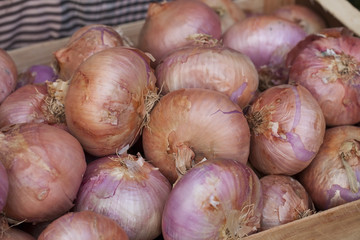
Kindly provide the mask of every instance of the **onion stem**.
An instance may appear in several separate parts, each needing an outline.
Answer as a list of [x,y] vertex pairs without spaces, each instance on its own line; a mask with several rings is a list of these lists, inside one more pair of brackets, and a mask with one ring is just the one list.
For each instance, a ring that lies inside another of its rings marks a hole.
[[351,168],[350,164],[346,161],[346,157],[344,152],[341,152],[340,155],[342,162],[342,163],[344,167],[345,168],[349,183],[350,189],[353,193],[357,193],[359,190],[358,184],[357,181],[355,174],[355,171]]
[[195,153],[193,152],[191,148],[184,144],[180,144],[177,148],[177,152],[178,153],[174,154],[176,169],[179,176],[180,177],[186,173],[186,171],[193,167],[195,163],[194,162]]

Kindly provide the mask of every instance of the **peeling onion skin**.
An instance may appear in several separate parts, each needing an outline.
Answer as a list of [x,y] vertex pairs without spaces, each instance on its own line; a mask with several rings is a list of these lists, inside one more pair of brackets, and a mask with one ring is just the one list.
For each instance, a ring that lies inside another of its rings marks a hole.
[[144,152],[147,160],[160,169],[161,172],[168,178],[171,183],[175,182],[179,175],[183,174],[195,164],[204,159],[232,159],[245,164],[248,160],[250,144],[250,132],[249,127],[241,109],[238,105],[232,102],[229,97],[222,93],[208,89],[192,88],[187,89],[182,89],[171,92],[162,97],[151,112],[149,124],[144,129],[142,139]]
[[65,99],[65,113],[67,125],[70,131],[80,142],[85,150],[89,153],[95,156],[104,156],[112,154],[125,148],[131,147],[139,136],[144,120],[148,112],[146,98],[151,95],[157,94],[157,89],[155,85],[156,79],[154,71],[150,66],[150,61],[148,57],[138,49],[125,47],[114,47],[97,53],[88,58],[76,71],[70,83]]
[[56,218],[63,214],[71,208],[86,169],[86,164],[84,152],[80,144],[72,135],[65,131],[56,127],[41,123],[26,123],[3,128],[0,134],[0,160],[4,165],[7,171],[9,179],[9,183],[8,200],[3,210],[6,216],[17,221],[36,222],[48,221]]
[[113,220],[101,214],[96,213],[91,211],[83,211],[81,212],[70,212],[62,216],[50,223],[48,227],[39,235],[38,240],[53,240],[51,239],[64,240],[74,239],[81,240],[111,240],[115,239],[120,240],[129,240],[124,230]]
[[326,126],[323,114],[317,102],[308,90],[300,85],[297,86],[293,85],[285,84],[272,87],[261,93],[250,107],[247,113],[247,117],[252,134],[251,138],[250,155],[249,160],[253,166],[259,171],[265,174],[276,174],[293,175],[300,172],[308,166],[316,155],[323,141]]
[[314,210],[313,202],[305,189],[298,180],[293,177],[284,175],[266,175],[260,179],[263,195],[263,205],[261,221],[261,231],[269,229],[273,227],[285,224],[307,216],[312,214]]
[[163,236],[165,240],[188,239],[186,240],[198,239],[237,239],[253,233],[260,227],[260,220],[262,208],[262,193],[260,181],[252,169],[237,161],[226,159],[221,160],[207,160],[196,165],[178,180],[174,186],[165,205],[162,222]]
[[153,240],[161,234],[161,218],[164,206],[172,187],[167,179],[161,173],[158,169],[153,167],[150,163],[145,161],[141,156],[137,156],[125,154],[120,156],[113,155],[97,159],[89,164],[81,186],[79,190],[74,210],[79,211],[90,210],[107,216],[116,221],[124,230],[131,240]]
[[[298,175],[299,180],[309,193],[316,207],[321,210],[325,210],[337,206],[360,199],[360,192],[359,188],[360,182],[360,128],[356,126],[346,125],[326,129],[324,142],[315,158],[307,168]],[[342,159],[341,154],[345,156],[344,160],[347,162],[351,169],[352,177],[350,179]],[[353,189],[350,182],[354,183]]]
[[4,99],[14,91],[16,87],[17,79],[17,68],[15,63],[11,56],[4,50],[0,48],[0,105],[4,100]]
[[2,212],[4,206],[5,206],[7,199],[8,192],[9,186],[9,181],[7,173],[5,168],[1,161],[0,162],[0,212]]

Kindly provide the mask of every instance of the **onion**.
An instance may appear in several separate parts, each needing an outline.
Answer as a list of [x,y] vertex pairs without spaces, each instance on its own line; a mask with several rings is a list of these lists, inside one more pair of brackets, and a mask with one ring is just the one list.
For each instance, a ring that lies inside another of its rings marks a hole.
[[268,175],[261,178],[260,179],[263,195],[263,207],[261,221],[261,230],[266,230],[276,226],[282,225],[313,214],[314,208],[312,201],[307,192],[300,182],[291,176],[279,175]]
[[189,43],[188,37],[194,34],[206,34],[211,36],[216,39],[220,39],[222,34],[220,19],[218,15],[206,4],[197,0],[176,0],[174,1],[166,1],[159,3],[150,3],[144,25],[141,29],[138,39],[138,46],[142,51],[151,53],[154,58],[159,61],[166,55],[175,49],[183,46]]
[[250,136],[249,127],[240,107],[231,101],[225,94],[213,90],[194,88],[189,89],[182,89],[171,92],[162,97],[158,103],[151,112],[149,124],[144,128],[143,135],[143,147],[146,159],[159,168],[162,173],[168,178],[171,183],[175,182],[179,175],[182,175],[195,164],[204,159],[232,159],[245,164],[249,156]]
[[345,30],[336,28],[322,31],[321,34],[313,35],[309,36],[290,52],[287,62],[290,68],[289,77],[289,83],[295,83],[300,84],[307,88],[318,101],[323,112],[328,126],[348,125],[360,122],[360,92],[359,88],[360,80],[359,72],[360,64],[360,38],[352,36]]
[[224,46],[216,40],[202,36],[194,38],[194,44],[176,50],[167,56],[157,65],[156,70],[157,85],[161,89],[163,94],[183,88],[203,88],[215,90],[224,93],[230,97],[232,101],[236,103],[242,108],[247,105],[258,87],[258,76],[256,68],[250,59],[245,55],[239,52]]
[[16,65],[14,61],[11,57],[5,50],[1,49],[0,50],[0,105],[6,97],[12,92],[15,90],[17,81],[17,70]]
[[6,218],[2,216],[0,216],[0,239],[3,240],[35,240],[35,238],[26,232],[20,229],[15,226],[9,226],[8,222]]
[[38,240],[54,240],[52,239],[63,240],[73,239],[82,240],[111,240],[115,239],[120,240],[129,240],[124,230],[113,220],[101,214],[96,213],[91,211],[83,211],[81,212],[70,212],[62,216],[55,220],[42,232],[38,238]]
[[91,24],[80,28],[72,35],[66,45],[66,46],[55,51],[54,56],[59,69],[59,77],[63,80],[70,80],[75,71],[82,62],[95,53],[110,48],[118,46],[123,46],[124,44],[123,40],[121,36],[113,27],[105,25],[99,24]]
[[0,212],[2,212],[2,210],[6,203],[7,199],[9,185],[9,181],[8,176],[6,170],[4,166],[0,160]]
[[149,58],[139,50],[134,48],[120,47],[114,47],[97,53],[87,59],[76,71],[70,83],[65,100],[65,113],[67,125],[70,131],[80,142],[86,151],[95,156],[103,156],[116,153],[116,151],[125,151],[135,142],[139,135],[151,108],[157,96],[157,89],[155,86],[156,78],[152,68],[150,68]]
[[293,175],[301,171],[309,165],[317,153],[323,141],[325,130],[325,120],[322,112],[317,102],[308,90],[300,85],[296,86],[285,84],[269,88],[260,94],[250,107],[247,113],[247,117],[252,134],[251,138],[250,155],[249,160],[256,169],[265,174],[276,174]]
[[7,171],[9,179],[9,184],[8,199],[4,208],[4,212],[6,216],[17,221],[36,222],[51,220],[63,214],[72,207],[84,173],[86,168],[85,156],[80,144],[74,137],[64,130],[46,124],[38,123],[28,123],[26,124],[12,125],[0,132],[0,160],[4,165]]
[[34,65],[29,67],[26,71],[22,72],[18,77],[16,88],[17,89],[24,86],[28,84],[40,84],[48,82],[48,81],[53,82],[57,79],[57,75],[52,67],[47,65]]
[[141,156],[137,156],[125,154],[121,156],[113,155],[97,159],[89,164],[81,186],[79,190],[75,206],[75,211],[79,211],[90,210],[105,215],[116,221],[125,231],[131,240],[153,240],[161,234],[161,218],[164,206],[170,192],[171,186],[168,180],[161,174],[159,170],[144,160]]
[[328,128],[325,133],[324,142],[315,158],[307,168],[299,174],[298,178],[310,195],[316,207],[321,210],[325,210],[339,205],[360,199],[360,192],[359,188],[360,180],[360,127],[348,125],[338,126],[339,127]]
[[165,240],[185,239],[189,240],[196,239],[239,239],[256,231],[260,226],[260,221],[262,206],[262,193],[259,179],[251,168],[237,161],[228,159],[220,160],[207,160],[196,165],[180,178],[173,188],[165,205],[162,223],[163,235]]
[[259,73],[259,89],[262,91],[272,86],[275,86],[287,83],[288,77],[288,70],[285,65],[285,60],[288,52],[301,40],[305,38],[306,34],[304,30],[301,27],[294,23],[276,16],[265,15],[251,17],[236,23],[225,32],[223,36],[223,41],[225,46],[232,48],[245,54],[251,58]]

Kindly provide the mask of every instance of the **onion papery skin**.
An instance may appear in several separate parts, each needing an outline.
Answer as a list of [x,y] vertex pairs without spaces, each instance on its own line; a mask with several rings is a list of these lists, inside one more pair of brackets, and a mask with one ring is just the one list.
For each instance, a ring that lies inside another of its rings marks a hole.
[[265,174],[274,174],[293,175],[300,172],[308,166],[316,155],[323,141],[326,126],[323,114],[317,102],[308,90],[300,85],[297,86],[293,85],[285,84],[272,87],[261,93],[250,107],[247,113],[247,117],[252,134],[251,138],[250,155],[249,160],[254,167],[259,171]]
[[72,35],[66,45],[54,52],[54,55],[59,72],[59,77],[63,80],[70,80],[72,76],[80,64],[84,61],[89,57],[98,52],[110,48],[120,46],[124,46],[124,42],[121,35],[112,27],[110,26],[99,24],[91,24],[80,28]]
[[[359,182],[360,184],[360,160],[359,156],[360,152],[360,128],[356,126],[346,125],[326,129],[324,142],[315,158],[307,168],[298,175],[298,179],[309,193],[317,209],[324,210],[360,199]],[[349,167],[349,173],[345,165],[346,163]],[[344,159],[340,156],[343,155]]]
[[285,64],[285,60],[288,53],[297,43],[306,37],[305,31],[295,23],[289,21],[272,15],[258,15],[250,17],[236,23],[225,32],[222,37],[224,45],[243,53],[251,58],[259,73],[259,89],[263,91],[272,86],[275,86],[287,83],[288,79],[288,70]]
[[6,203],[7,199],[8,192],[9,186],[9,181],[7,173],[5,168],[3,164],[0,161],[0,212],[2,212],[2,210]]
[[360,91],[359,87],[360,81],[359,71],[360,67],[360,39],[345,32],[340,29],[328,29],[328,33],[310,36],[302,42],[299,43],[300,47],[293,49],[294,53],[289,53],[289,57],[288,64],[290,68],[289,73],[289,83],[294,83],[301,84],[309,90],[319,103],[324,114],[328,126],[350,125],[360,122]]
[[165,1],[161,3],[150,3],[148,9],[147,16],[139,34],[138,43],[138,48],[145,52],[149,52],[154,57],[156,61],[153,65],[154,65],[173,50],[186,45],[192,41],[187,38],[194,34],[204,34],[209,35],[216,39],[220,39],[222,34],[220,18],[211,7],[201,1],[187,0],[177,0],[175,1]]
[[3,101],[3,100],[15,90],[17,81],[17,68],[15,63],[11,56],[4,50],[0,48],[0,105]]
[[149,58],[142,52],[136,48],[118,47],[114,47],[97,53],[88,58],[84,63],[79,66],[70,83],[65,99],[65,113],[67,125],[70,131],[80,142],[85,150],[89,153],[95,156],[103,156],[114,154],[119,150],[130,147],[136,140],[140,133],[149,109],[147,109],[148,102],[146,99],[157,94],[157,89],[155,85],[156,79],[154,71],[150,66]]
[[204,159],[232,159],[245,164],[248,159],[250,148],[250,132],[249,127],[241,109],[238,105],[232,102],[229,97],[222,93],[208,89],[191,88],[187,89],[182,89],[171,92],[161,98],[150,114],[150,120],[148,125],[144,129],[142,137],[143,147],[146,159],[159,168],[162,173],[168,178],[171,183],[175,182],[179,175],[183,174],[195,164]]
[[297,220],[312,214],[314,210],[314,207],[311,199],[307,192],[300,182],[293,177],[284,175],[266,175],[260,179],[263,196],[263,205],[261,221],[261,231],[265,230]]
[[63,215],[55,220],[42,232],[38,238],[38,240],[50,240],[54,239],[61,240],[75,239],[80,240],[111,240],[115,239],[120,240],[129,240],[124,230],[113,220],[101,214],[90,211],[83,211],[81,212],[70,212]]
[[136,156],[128,154],[119,156],[113,155],[97,159],[89,164],[81,186],[79,190],[75,206],[75,211],[79,211],[90,210],[107,216],[116,221],[125,231],[131,240],[153,240],[161,234],[161,217],[165,203],[171,190],[171,186],[168,180],[162,175],[160,171],[151,164],[147,162],[140,156]]
[[260,181],[252,169],[237,161],[228,159],[221,160],[207,160],[198,164],[191,169],[177,181],[173,188],[165,205],[162,222],[163,236],[165,240],[188,239],[239,239],[256,231],[260,226],[260,220],[262,208],[262,193]]
[[31,66],[25,71],[19,74],[17,82],[16,89],[20,88],[28,84],[42,84],[48,82],[46,81],[54,82],[58,77],[53,67],[46,65],[34,65],[32,66]]
[[41,123],[27,123],[23,124],[13,125],[7,128],[3,128],[0,134],[0,160],[4,165],[7,171],[9,179],[9,189],[7,202],[3,210],[6,216],[17,221],[36,222],[48,221],[60,216],[73,207],[73,203],[81,183],[83,175],[86,169],[86,164],[84,152],[79,142],[70,134],[66,131],[50,125]]
[[204,88],[219,91],[229,96],[233,102],[237,103],[243,109],[250,101],[258,87],[259,82],[257,70],[251,60],[245,55],[239,52],[224,46],[220,43],[212,43],[210,39],[208,44],[194,43],[194,45],[190,45],[176,50],[167,56],[157,65],[156,69],[157,87],[162,90],[162,94],[183,88]]

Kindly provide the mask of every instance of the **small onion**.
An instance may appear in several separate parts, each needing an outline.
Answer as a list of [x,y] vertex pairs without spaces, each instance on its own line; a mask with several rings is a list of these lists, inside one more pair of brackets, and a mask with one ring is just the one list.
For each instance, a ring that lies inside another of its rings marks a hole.
[[71,208],[81,183],[82,177],[86,169],[86,163],[83,150],[79,142],[71,135],[67,132],[56,127],[40,123],[29,123],[25,124],[13,125],[0,131],[0,160],[4,165],[7,171],[9,179],[9,184],[8,199],[3,210],[6,216],[17,221],[38,222],[51,220],[63,214]]
[[162,222],[163,236],[165,240],[181,240],[185,239],[189,240],[212,239],[239,239],[256,231],[260,226],[260,220],[262,208],[262,194],[260,181],[252,169],[237,161],[224,159],[222,160],[206,160],[196,165],[178,180],[170,194],[168,200],[165,205]]
[[279,175],[266,175],[260,179],[263,195],[263,207],[261,221],[261,230],[266,230],[279,225],[285,224],[310,215],[314,212],[314,207],[312,201],[307,192],[300,182],[291,176]]
[[5,206],[7,199],[8,192],[9,186],[9,181],[7,173],[5,168],[1,161],[0,162],[0,212],[2,212],[4,206]]
[[53,68],[53,67],[46,65],[34,65],[30,67],[26,70],[27,71],[22,72],[18,77],[16,88],[17,89],[24,86],[28,84],[41,84],[47,82],[47,81],[54,82],[57,78],[58,77]]
[[315,158],[307,168],[299,174],[298,179],[306,189],[310,195],[316,207],[321,210],[325,210],[339,205],[360,199],[360,140],[360,127],[348,125],[344,125],[326,129],[324,142]]
[[249,155],[250,137],[249,127],[241,109],[238,105],[232,102],[229,97],[222,93],[208,89],[192,88],[173,91],[163,96],[151,112],[149,124],[144,128],[143,135],[143,147],[146,159],[156,166],[172,183],[194,165],[204,159],[232,159],[246,164]]
[[296,86],[285,84],[272,87],[261,93],[258,97],[252,104],[247,113],[247,117],[252,134],[251,138],[250,155],[249,160],[254,167],[261,172],[267,174],[277,174],[292,175],[298,173],[308,166],[316,155],[323,141],[326,126],[323,114],[317,102],[308,90],[300,85]]
[[15,63],[11,56],[4,50],[0,48],[0,105],[3,101],[8,95],[15,90],[17,81],[17,68]]
[[116,221],[125,231],[131,240],[153,240],[161,234],[161,218],[164,206],[170,192],[171,186],[168,180],[161,174],[159,170],[144,160],[141,156],[137,156],[125,154],[120,156],[113,155],[97,159],[91,162],[88,166],[81,186],[79,190],[74,210],[79,211],[89,210],[100,213]]
[[129,239],[126,234],[124,230],[113,220],[101,214],[90,211],[84,211],[80,212],[70,212],[61,216],[55,220],[51,223],[45,229],[38,238],[38,240],[67,240],[71,239],[82,240],[127,240]]

